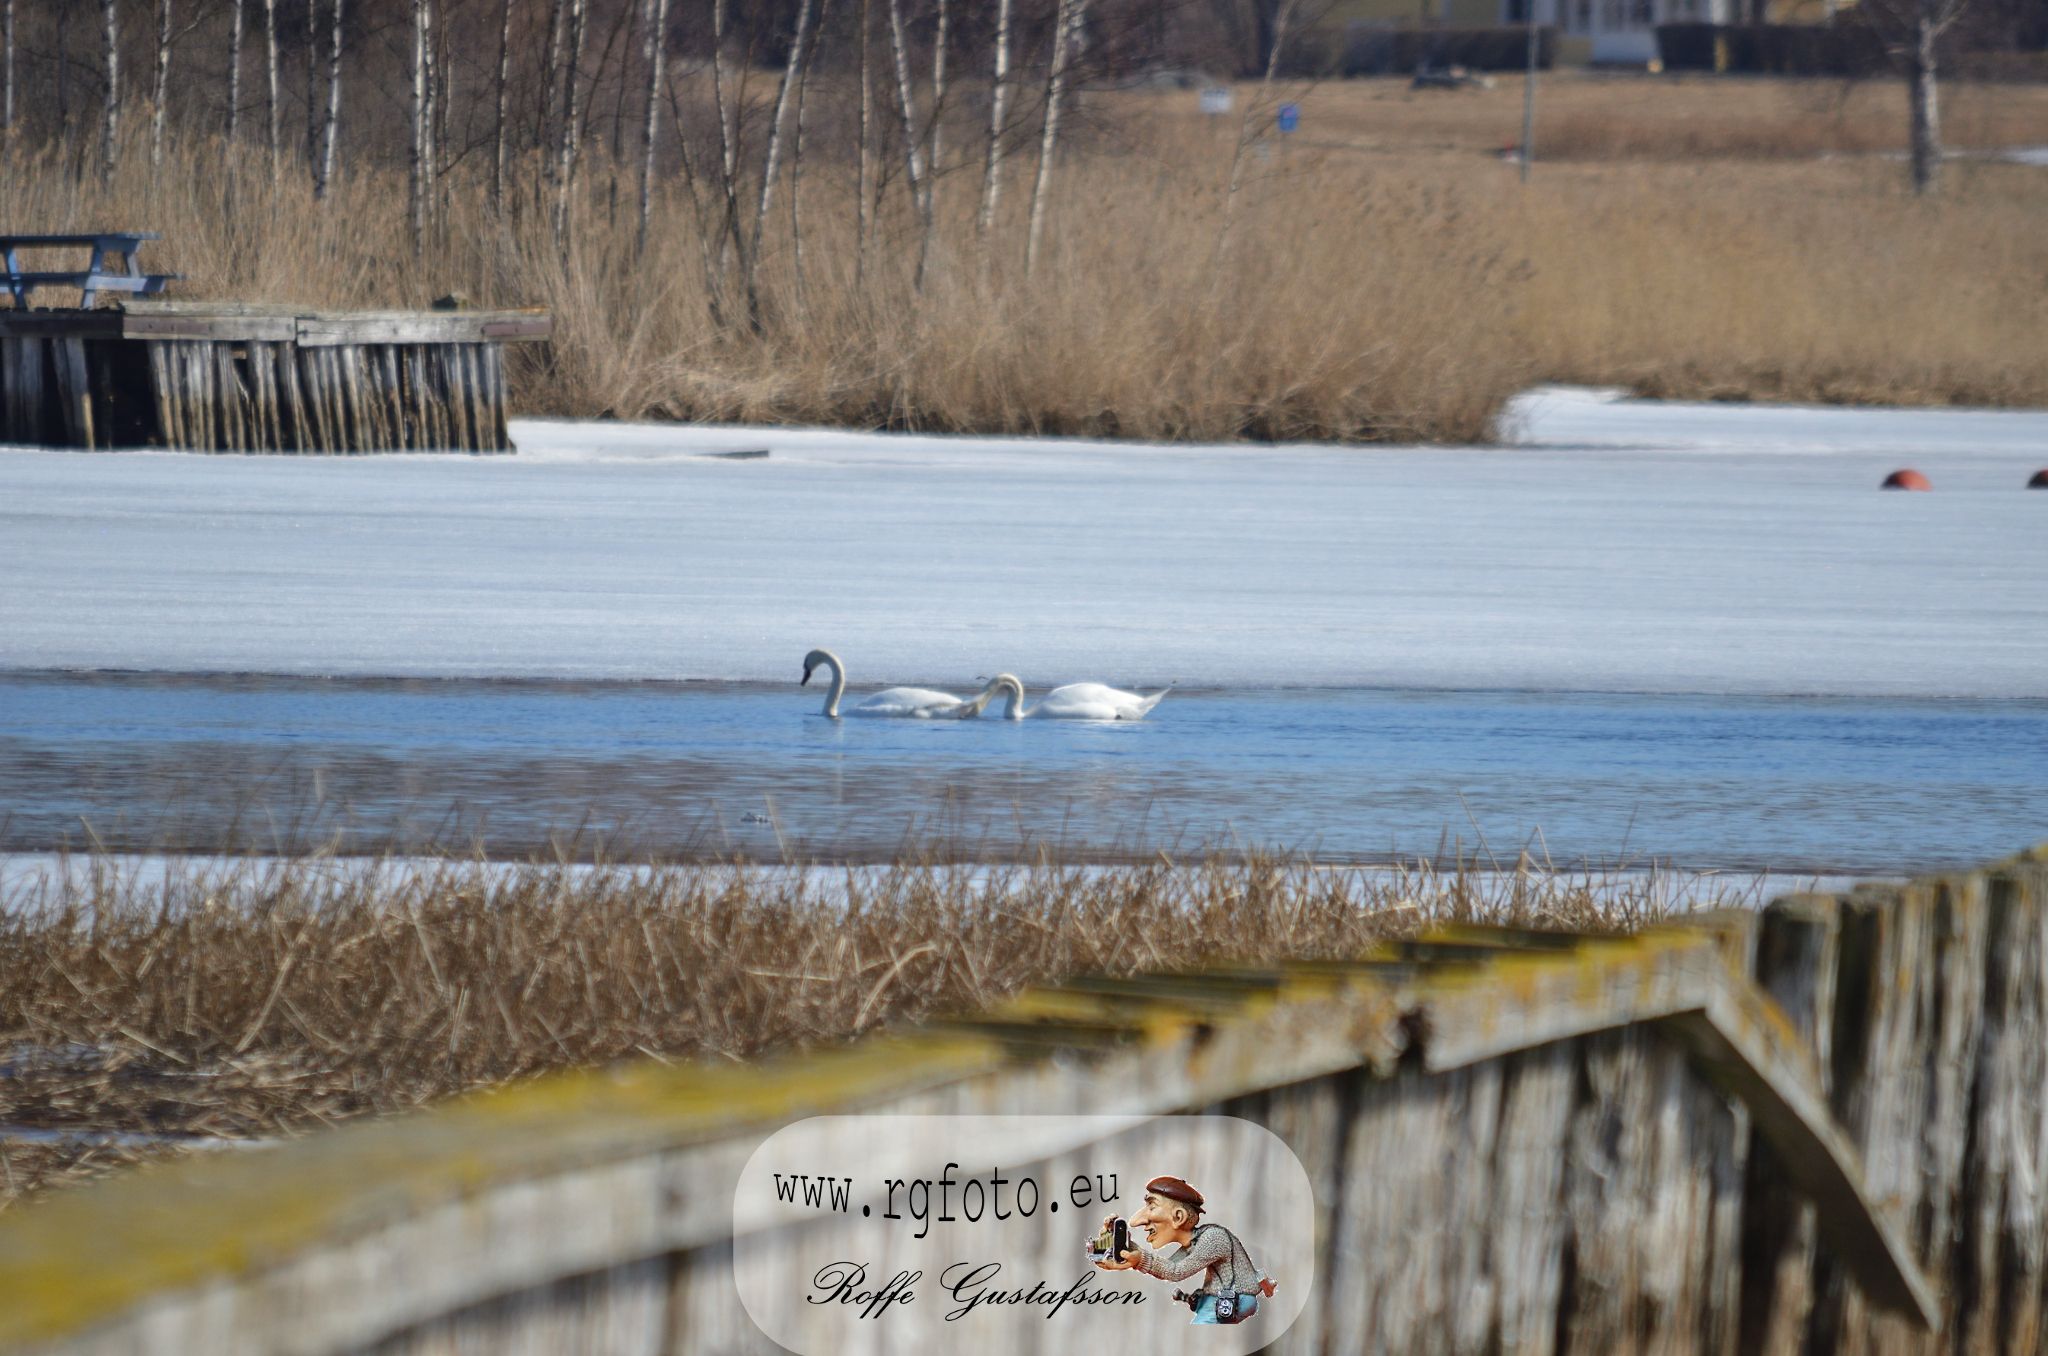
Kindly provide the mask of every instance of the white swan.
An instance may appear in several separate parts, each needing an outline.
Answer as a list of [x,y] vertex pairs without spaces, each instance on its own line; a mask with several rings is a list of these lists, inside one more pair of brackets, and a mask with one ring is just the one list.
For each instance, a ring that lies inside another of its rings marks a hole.
[[1142,720],[1167,694],[1171,688],[1147,695],[1117,689],[1098,683],[1078,683],[1055,688],[1036,706],[1026,710],[1024,705],[1025,692],[1020,681],[1010,674],[999,674],[991,683],[991,689],[1001,688],[1005,696],[1004,718],[1014,720],[1027,718],[1094,720]]
[[[871,695],[843,713],[851,717],[883,717],[920,719],[976,717],[1003,688],[999,681],[992,681],[980,694],[967,700],[936,690],[908,687],[892,687]],[[831,669],[832,679],[822,712],[826,718],[837,719],[842,715],[839,707],[846,685],[844,664],[833,652],[815,648],[805,656],[801,685],[807,684],[816,668],[822,665]]]

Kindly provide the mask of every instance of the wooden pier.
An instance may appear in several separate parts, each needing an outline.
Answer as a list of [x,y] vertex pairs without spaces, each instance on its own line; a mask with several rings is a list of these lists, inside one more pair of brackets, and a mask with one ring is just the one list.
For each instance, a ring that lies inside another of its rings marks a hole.
[[284,306],[135,300],[115,308],[0,311],[0,442],[88,449],[143,448],[226,453],[340,454],[397,451],[510,452],[503,344],[549,339],[553,324],[545,310],[464,310],[329,312]]
[[[1561,1356],[2034,1356],[2048,1324],[2048,848],[1973,872],[1778,900],[1762,911],[1700,915],[1626,939],[1460,927],[1348,961],[1076,981],[946,1021],[751,1065],[646,1063],[552,1076],[405,1117],[356,1123],[267,1150],[194,1157],[60,1194],[0,1218],[0,1352],[30,1356],[131,1356],[168,1351],[429,1356],[479,1351],[741,1356],[778,1350],[747,1318],[734,1282],[738,1174],[768,1132],[825,1112],[1050,1116],[1222,1112],[1270,1128],[1301,1160],[1318,1202],[1308,1306],[1266,1349],[1284,1355]],[[1063,1356],[1077,1348],[1070,1326],[1023,1323],[980,1356]],[[1041,1217],[1033,1256],[1072,1255],[1075,1226]],[[1055,1155],[1012,1143],[1001,1166],[1020,1173]],[[773,1250],[786,1238],[754,1220],[755,1242]]]

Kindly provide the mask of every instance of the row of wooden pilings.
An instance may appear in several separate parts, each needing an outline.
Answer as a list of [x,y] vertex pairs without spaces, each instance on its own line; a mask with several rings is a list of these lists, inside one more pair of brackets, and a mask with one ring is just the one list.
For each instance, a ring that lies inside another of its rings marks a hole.
[[[774,1129],[815,1113],[1225,1113],[1267,1126],[1295,1153],[1313,1189],[1315,1280],[1304,1312],[1265,1349],[1284,1353],[1844,1353],[1916,1356],[2041,1352],[2048,1279],[2048,852],[1967,873],[1777,901],[1759,912],[1715,913],[1622,939],[1460,928],[1353,961],[1080,981],[955,1020],[756,1066],[670,1068],[652,1063],[552,1078],[386,1123],[350,1126],[274,1150],[189,1161],[59,1196],[0,1221],[0,1350],[11,1352],[772,1352],[734,1292],[734,1184],[749,1153]],[[1073,1350],[1076,1327],[1017,1323],[982,1356]]]
[[231,304],[133,301],[122,307],[65,311],[0,311],[0,441],[88,449],[152,448],[209,452],[328,454],[397,451],[509,452],[505,343],[543,341],[553,332],[549,316],[538,311],[304,312],[291,308]]

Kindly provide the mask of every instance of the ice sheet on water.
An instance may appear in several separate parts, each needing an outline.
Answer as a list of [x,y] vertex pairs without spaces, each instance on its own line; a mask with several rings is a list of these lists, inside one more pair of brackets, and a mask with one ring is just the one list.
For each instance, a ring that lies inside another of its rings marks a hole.
[[[903,437],[826,431],[520,421],[518,458],[398,457],[338,459],[0,453],[0,666],[372,674],[789,679],[810,646],[839,649],[855,683],[959,684],[1004,669],[1038,689],[1070,680],[1162,683],[2048,696],[2048,495],[2020,489],[2048,456],[2048,414],[1683,406],[1543,390],[1516,403],[1507,446],[1489,448],[1171,447],[1050,440]],[[1909,462],[1934,479],[1935,494],[1879,494],[1882,475]],[[758,448],[770,458],[733,461],[704,454]]]

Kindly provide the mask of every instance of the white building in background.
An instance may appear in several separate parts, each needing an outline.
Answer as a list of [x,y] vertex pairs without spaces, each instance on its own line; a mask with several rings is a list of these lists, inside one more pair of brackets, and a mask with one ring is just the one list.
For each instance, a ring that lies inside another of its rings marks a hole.
[[1738,0],[1494,0],[1483,15],[1475,13],[1471,0],[1443,0],[1444,20],[1518,25],[1527,22],[1527,4],[1535,3],[1537,23],[1558,29],[1560,61],[1644,66],[1658,57],[1655,29],[1658,24],[1681,23],[1731,24],[1739,21]]

